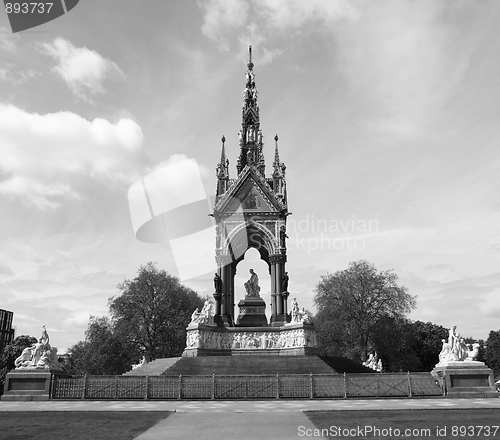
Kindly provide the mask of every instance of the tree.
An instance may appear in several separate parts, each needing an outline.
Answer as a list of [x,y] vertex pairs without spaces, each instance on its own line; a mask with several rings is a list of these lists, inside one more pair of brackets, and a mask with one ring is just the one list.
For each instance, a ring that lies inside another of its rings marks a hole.
[[69,349],[70,367],[70,372],[74,374],[91,374],[118,375],[130,370],[133,363],[137,361],[139,357],[138,353],[129,345],[116,336],[111,320],[107,317],[97,317],[91,316],[89,320],[85,341],[81,341]]
[[413,371],[421,371],[421,362],[414,349],[416,339],[410,320],[385,316],[380,318],[377,325],[374,329],[372,338],[373,350],[376,351],[380,359],[382,359],[384,371],[390,372]]
[[122,340],[127,341],[143,353],[148,362],[158,358],[176,356],[180,355],[185,347],[186,337],[186,328],[190,321],[193,309],[203,307],[203,300],[192,290],[180,284],[178,279],[168,274],[163,270],[158,270],[152,262],[140,267],[137,277],[132,280],[126,280],[117,287],[122,291],[121,296],[111,298],[109,305],[117,336]]
[[430,322],[415,321],[410,324],[410,329],[411,333],[414,337],[414,341],[411,349],[417,356],[420,362],[420,371],[431,371],[439,361],[439,354],[443,348],[442,339],[448,340],[448,329]]
[[10,344],[6,345],[3,351],[0,356],[0,394],[3,393],[5,377],[7,373],[15,367],[14,362],[21,354],[24,349],[31,346],[39,341],[35,338],[30,336],[22,335],[15,338]]
[[398,277],[392,270],[378,272],[374,265],[364,260],[356,261],[352,262],[346,270],[322,276],[316,287],[316,293],[314,301],[318,311],[315,320],[318,336],[318,341],[323,353],[329,355],[336,354],[363,361],[367,358],[368,352],[374,349],[374,338],[376,331],[380,328],[382,320],[387,318],[402,319],[416,306],[416,297],[408,294],[406,287],[397,285]]
[[485,345],[484,356],[485,363],[494,371],[494,376],[500,374],[500,330],[496,331],[491,330],[489,334],[488,338]]

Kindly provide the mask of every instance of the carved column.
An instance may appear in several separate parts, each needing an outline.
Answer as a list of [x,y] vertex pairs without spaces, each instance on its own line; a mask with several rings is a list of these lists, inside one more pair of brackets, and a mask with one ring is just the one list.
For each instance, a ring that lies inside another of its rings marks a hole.
[[273,313],[271,317],[271,325],[276,326],[283,325],[286,321],[286,313],[285,309],[286,307],[282,292],[282,278],[284,271],[286,259],[286,255],[279,254],[277,255],[272,255],[269,260],[271,265],[271,277]]
[[226,305],[227,289],[228,286],[227,281],[227,266],[223,265],[220,270],[221,272],[220,278],[221,276],[222,282],[222,290],[221,313],[220,311],[221,316],[223,316],[227,314],[227,303]]
[[281,293],[281,288],[282,270],[282,266],[279,260],[276,263],[276,277],[275,282],[276,282],[277,304],[277,315],[283,315],[283,301]]
[[[271,278],[271,314],[274,318],[277,314],[277,310],[276,291],[276,285],[275,281],[276,277],[276,267],[275,262],[271,262],[270,264]],[[273,318],[270,319],[273,320]]]
[[234,322],[234,305],[235,307],[234,300],[235,296],[234,281],[236,273],[236,264],[233,262],[231,265],[231,273],[229,289],[228,304],[228,314],[230,315],[231,319],[230,325],[231,324],[232,326]]
[[[222,292],[221,294],[222,288],[221,273],[221,269],[222,268],[218,267],[217,272],[218,278],[219,276],[219,281],[218,283],[214,283],[214,287],[215,291],[213,295],[213,296],[215,300],[215,315],[220,317],[221,313],[221,302]],[[218,287],[216,284],[219,284]]]

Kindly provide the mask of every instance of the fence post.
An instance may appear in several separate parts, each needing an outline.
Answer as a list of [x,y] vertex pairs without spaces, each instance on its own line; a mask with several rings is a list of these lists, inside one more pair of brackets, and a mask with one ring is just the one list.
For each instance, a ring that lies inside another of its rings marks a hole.
[[409,397],[412,397],[413,396],[412,391],[411,378],[409,370],[407,373],[408,380],[409,392]]
[[310,398],[313,399],[314,397],[314,392],[313,375],[311,371],[310,376]]
[[88,383],[87,373],[86,375],[85,373],[84,377],[83,390],[82,395],[82,399],[85,399]]
[[276,373],[276,388],[277,390],[276,399],[279,399],[280,397],[280,390],[279,377],[279,373]]
[[182,375],[179,375],[179,381],[178,385],[179,383],[178,394],[178,399],[182,399]]
[[347,381],[346,374],[344,371],[343,375],[344,391],[344,398],[347,398],[348,397],[347,392]]
[[149,398],[149,376],[146,376],[145,379],[146,384],[145,389],[145,400],[148,400]]
[[54,394],[56,378],[57,377],[53,374],[51,374],[50,384],[49,393],[49,399],[52,399]]
[[214,400],[215,398],[215,375],[213,372],[212,379],[212,395],[211,399]]
[[114,400],[117,400],[118,398],[118,376],[114,376],[115,383],[114,396]]

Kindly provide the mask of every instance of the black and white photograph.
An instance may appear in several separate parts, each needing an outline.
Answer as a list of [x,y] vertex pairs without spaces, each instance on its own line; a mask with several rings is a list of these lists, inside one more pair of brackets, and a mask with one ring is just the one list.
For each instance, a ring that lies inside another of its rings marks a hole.
[[493,0],[4,0],[0,7],[0,439],[145,440],[190,439],[213,440],[443,438],[482,439],[500,437],[500,2]]

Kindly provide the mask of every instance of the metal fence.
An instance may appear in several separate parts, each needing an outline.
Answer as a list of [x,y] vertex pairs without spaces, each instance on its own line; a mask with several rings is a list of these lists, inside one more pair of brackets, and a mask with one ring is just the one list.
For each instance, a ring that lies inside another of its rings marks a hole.
[[442,388],[429,373],[384,373],[382,374],[313,374],[240,376],[234,375],[186,376],[85,376],[72,377],[53,376],[51,391],[51,398],[65,400],[76,399],[109,400],[160,399],[164,400],[177,399],[235,399],[239,400],[250,399],[309,398],[392,397],[443,396]]

